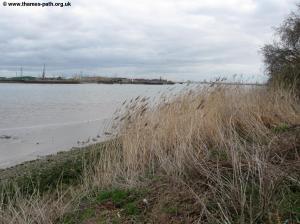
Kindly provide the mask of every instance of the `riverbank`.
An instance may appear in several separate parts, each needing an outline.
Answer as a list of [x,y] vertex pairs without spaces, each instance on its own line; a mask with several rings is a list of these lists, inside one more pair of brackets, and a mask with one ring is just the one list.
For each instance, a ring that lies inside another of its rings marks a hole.
[[[194,200],[190,195],[186,194],[177,195],[178,191],[182,191],[185,188],[179,182],[174,185],[174,181],[165,176],[158,176],[147,181],[141,186],[137,187],[127,188],[117,185],[111,190],[92,190],[78,199],[77,203],[81,203],[81,208],[65,214],[63,218],[56,223],[95,223],[102,220],[103,223],[113,222],[120,223],[131,223],[133,219],[136,222],[145,222],[149,223],[175,220],[180,221],[191,221],[197,217],[192,217],[192,212],[196,210],[193,206]],[[101,158],[101,151],[112,143],[108,141],[82,148],[73,148],[72,150],[51,155],[35,160],[25,162],[16,166],[5,169],[0,169],[0,192],[6,192],[6,194],[2,194],[2,202],[9,195],[17,194],[32,195],[38,191],[40,195],[45,195],[50,192],[54,194],[59,184],[60,190],[67,191],[71,186],[76,187],[82,184],[81,179],[85,171],[85,166],[97,158]],[[184,219],[177,214],[179,208],[181,213],[186,212]],[[98,213],[100,203],[102,208]],[[191,200],[187,205],[187,199]],[[184,206],[179,203],[185,202]],[[18,185],[18,189],[13,187]],[[166,198],[166,194],[171,198]],[[162,201],[163,196],[165,197]]]
[[44,156],[34,160],[24,162],[20,164],[4,169],[0,169],[0,187],[3,191],[4,187],[15,185],[15,184],[20,187],[18,190],[25,194],[31,194],[38,190],[42,194],[47,191],[56,190],[57,184],[68,185],[75,185],[80,183],[80,178],[82,177],[85,163],[89,163],[91,159],[90,155],[99,156],[99,154],[108,142],[103,142],[80,148],[73,148],[68,151],[62,151],[52,155]]
[[137,99],[124,106],[129,110],[114,120],[118,125],[118,137],[106,142],[49,157],[0,172],[2,179],[1,184],[11,179],[12,183],[2,187],[0,218],[5,221],[14,219],[13,223],[25,223],[29,221],[37,223],[177,223],[297,223],[300,219],[300,166],[300,107],[299,100],[291,93],[280,89],[248,88],[216,86],[211,88],[192,89],[170,98],[162,98],[161,103],[151,110],[144,99]]
[[[0,169],[18,164],[26,161],[35,159],[39,157],[55,153],[68,150],[73,147],[82,147],[99,142],[103,141],[109,138],[109,135],[106,135],[104,129],[108,122],[108,119],[100,119],[98,120],[83,121],[62,123],[43,125],[30,126],[18,128],[0,129],[0,149],[1,153],[0,162]],[[24,110],[22,113],[27,114]]]

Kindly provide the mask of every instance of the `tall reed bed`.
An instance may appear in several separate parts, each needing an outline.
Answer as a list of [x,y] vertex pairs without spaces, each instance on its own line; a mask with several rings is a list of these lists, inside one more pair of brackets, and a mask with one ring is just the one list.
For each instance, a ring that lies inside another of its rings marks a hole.
[[201,213],[199,220],[214,223],[254,223],[279,216],[294,218],[296,211],[282,212],[282,208],[290,202],[288,198],[295,193],[300,201],[299,185],[300,163],[299,157],[300,109],[299,101],[290,92],[279,89],[232,87],[219,85],[214,87],[202,87],[183,92],[175,97],[163,98],[156,107],[150,108],[144,99],[138,99],[127,106],[129,110],[122,119],[119,132],[122,149],[122,176],[129,182],[136,183],[140,176],[161,174],[178,177],[187,184],[199,201]]
[[154,103],[146,98],[139,97],[126,104],[114,121],[117,135],[100,150],[92,151],[88,160],[83,164],[84,170],[81,183],[76,190],[71,190],[50,196],[24,198],[20,196],[13,199],[19,203],[2,204],[0,216],[0,220],[16,220],[10,223],[55,223],[65,211],[74,209],[69,204],[73,204],[80,195],[84,195],[93,190],[108,187],[125,186],[129,187],[139,185],[157,176],[170,177],[186,186],[186,191],[195,198],[197,209],[197,223],[271,223],[296,222],[299,218],[300,184],[300,101],[289,91],[277,89],[219,86],[189,88],[174,95],[164,96]]

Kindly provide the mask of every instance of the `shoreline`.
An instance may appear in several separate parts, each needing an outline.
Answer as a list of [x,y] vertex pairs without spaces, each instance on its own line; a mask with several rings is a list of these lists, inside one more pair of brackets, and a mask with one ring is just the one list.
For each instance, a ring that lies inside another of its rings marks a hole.
[[80,82],[75,80],[0,80],[0,83],[12,83],[29,84],[80,84]]
[[34,192],[38,186],[40,193],[55,189],[56,184],[60,182],[66,186],[75,185],[79,184],[87,163],[91,162],[96,158],[100,157],[102,151],[111,140],[108,140],[82,147],[74,147],[67,151],[60,151],[56,153],[40,157],[36,159],[22,162],[22,163],[5,168],[0,168],[0,190],[7,189],[7,186],[9,186],[17,184],[21,190],[26,192],[26,194]]
[[109,84],[120,84],[139,85],[173,85],[177,84],[175,82],[167,81],[168,82],[160,81],[155,81],[155,82],[150,80],[148,81],[135,82],[131,82],[113,81],[115,80],[107,81],[95,81],[67,80],[0,80],[0,83],[11,83],[30,84]]
[[16,129],[0,130],[0,150],[2,154],[0,161],[0,168],[4,168],[19,164],[25,161],[33,160],[37,158],[53,154],[59,151],[68,151],[73,148],[84,147],[107,140],[111,136],[105,135],[104,130],[108,122],[107,119],[99,119],[99,120],[76,122],[78,123],[70,123],[35,126],[31,127]]
[[5,175],[12,170],[23,170],[30,167],[45,164],[50,162],[50,163],[56,160],[67,159],[67,157],[72,158],[70,157],[76,156],[81,154],[85,154],[85,153],[93,148],[105,143],[105,141],[101,142],[87,146],[81,147],[73,147],[70,149],[66,151],[59,151],[59,152],[47,155],[41,156],[35,159],[24,161],[20,163],[4,168],[0,168],[0,181],[7,178],[3,178]]
[[[131,82],[115,81],[114,80],[110,81],[96,81],[66,80],[0,80],[0,84],[3,83],[8,83],[33,84],[101,84],[112,85],[116,84],[123,85],[165,85],[186,84],[190,84],[186,82],[176,82],[169,81],[165,82],[155,81],[148,80],[150,81],[140,81],[136,82],[136,81]],[[266,86],[266,84],[264,83],[249,83],[227,82],[191,82],[192,84],[211,85],[226,85],[247,86]]]

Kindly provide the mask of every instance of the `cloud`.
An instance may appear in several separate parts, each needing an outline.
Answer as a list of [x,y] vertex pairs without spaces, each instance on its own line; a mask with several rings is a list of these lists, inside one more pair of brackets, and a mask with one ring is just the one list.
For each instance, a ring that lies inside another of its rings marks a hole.
[[82,71],[86,74],[156,77],[160,76],[181,80],[194,79],[192,80],[210,79],[217,76],[227,76],[243,73],[247,80],[253,78],[259,80],[264,79],[262,59],[259,50],[263,44],[272,40],[272,27],[280,24],[283,19],[295,6],[295,0],[172,0],[113,0],[109,1],[99,0],[86,1],[82,0],[72,0],[72,7],[0,7],[0,75],[15,75],[15,71],[22,65],[27,74],[39,74],[43,64],[47,64],[48,73],[55,75],[60,74],[71,75]]

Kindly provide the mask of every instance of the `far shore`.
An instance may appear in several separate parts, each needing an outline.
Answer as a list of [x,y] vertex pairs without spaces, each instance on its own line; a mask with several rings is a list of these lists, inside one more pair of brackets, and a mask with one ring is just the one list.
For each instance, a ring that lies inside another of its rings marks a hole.
[[193,84],[216,85],[233,85],[256,86],[265,86],[265,83],[251,83],[239,82],[223,81],[219,79],[212,81],[179,81],[181,82],[172,81],[160,78],[161,79],[133,79],[118,77],[103,77],[99,76],[91,77],[64,78],[60,77],[50,78],[39,78],[31,76],[25,76],[21,77],[14,77],[8,78],[4,77],[0,77],[0,83],[11,83],[34,84],[120,84],[143,85],[163,85],[186,84]]
[[163,79],[139,79],[119,78],[97,77],[86,77],[72,78],[68,78],[68,79],[60,77],[52,78],[38,78],[30,76],[26,76],[22,77],[14,77],[10,78],[0,77],[0,83],[14,83],[35,84],[84,84],[88,83],[107,84],[132,84],[153,85],[172,85],[177,83],[175,82]]
[[254,86],[264,86],[267,84],[263,83],[249,83],[229,82],[166,82],[168,83],[160,82],[149,82],[145,81],[141,82],[134,82],[130,83],[130,82],[126,83],[109,81],[104,81],[90,82],[75,80],[0,80],[0,83],[10,83],[31,84],[94,84],[108,84],[106,85],[114,84],[118,84],[139,85],[166,85],[183,84],[187,84],[191,83],[193,84],[214,85],[233,85]]
[[0,83],[15,83],[32,84],[80,84],[80,82],[75,80],[0,80]]

